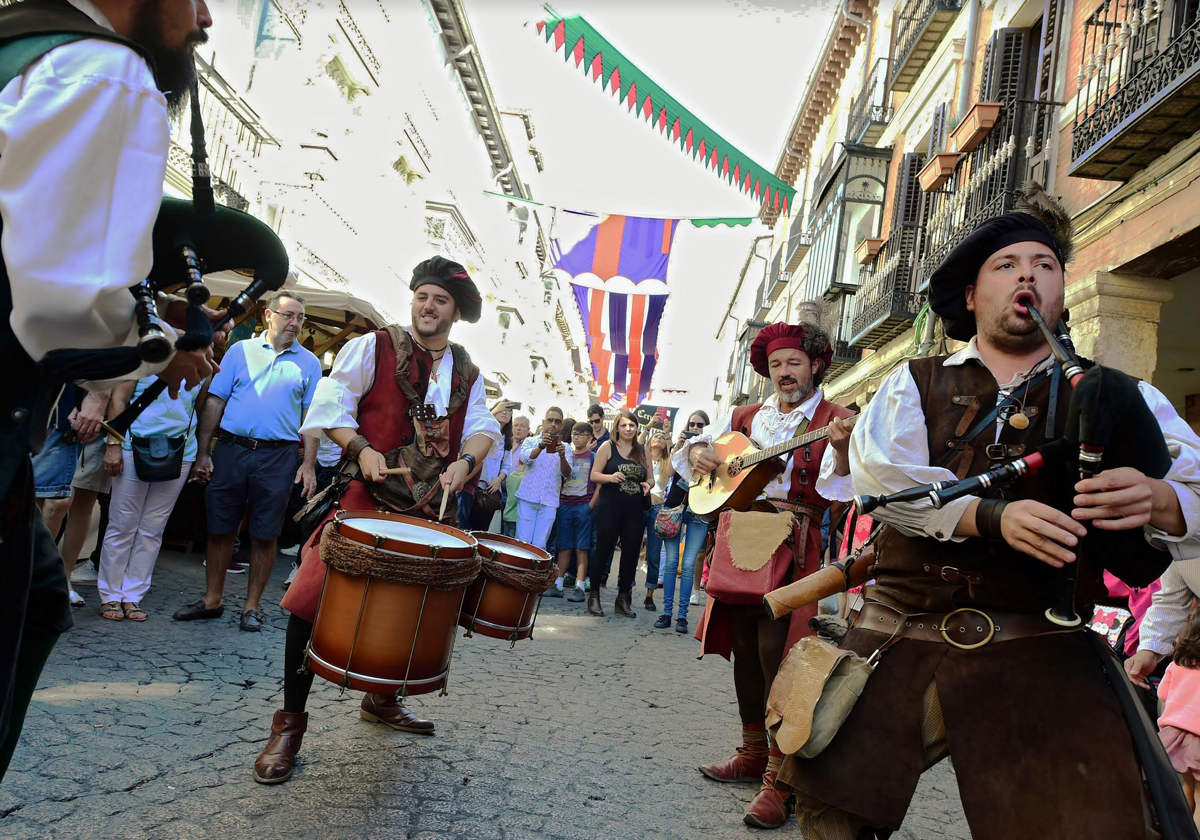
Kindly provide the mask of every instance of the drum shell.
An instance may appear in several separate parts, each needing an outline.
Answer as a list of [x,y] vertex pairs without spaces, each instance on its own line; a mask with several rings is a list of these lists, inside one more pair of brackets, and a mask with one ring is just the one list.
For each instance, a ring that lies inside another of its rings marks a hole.
[[[532,632],[541,592],[526,592],[490,579],[482,572],[467,589],[463,602],[458,624],[469,631],[493,638],[515,641],[529,638]],[[476,533],[479,540],[479,552],[485,558],[519,571],[547,570],[553,561],[550,555],[529,544],[495,534]],[[525,555],[525,551],[538,554],[537,560]],[[508,545],[524,551],[518,552],[505,550]]]
[[345,681],[351,689],[381,694],[415,695],[441,690],[448,674],[457,626],[455,618],[462,605],[465,588],[444,591],[422,586],[397,583],[369,577],[351,576],[330,567],[327,574],[310,643],[309,668],[315,674],[340,685]]

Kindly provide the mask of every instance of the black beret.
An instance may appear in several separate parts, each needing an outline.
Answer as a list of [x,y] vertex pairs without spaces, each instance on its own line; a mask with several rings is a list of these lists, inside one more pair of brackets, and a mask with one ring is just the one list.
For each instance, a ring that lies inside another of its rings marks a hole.
[[980,269],[989,258],[1003,248],[1019,242],[1034,241],[1043,243],[1052,248],[1062,267],[1066,264],[1060,245],[1045,224],[1034,216],[1020,212],[1011,212],[984,221],[969,234],[954,248],[930,277],[929,290],[929,303],[932,310],[943,319],[947,336],[962,341],[968,341],[976,332],[974,313],[967,309],[965,291],[967,286],[976,283]]
[[440,256],[435,256],[418,264],[414,269],[409,289],[415,292],[422,285],[431,284],[439,286],[449,292],[454,299],[463,319],[469,323],[479,322],[482,310],[482,298],[477,288],[464,267],[460,264]]

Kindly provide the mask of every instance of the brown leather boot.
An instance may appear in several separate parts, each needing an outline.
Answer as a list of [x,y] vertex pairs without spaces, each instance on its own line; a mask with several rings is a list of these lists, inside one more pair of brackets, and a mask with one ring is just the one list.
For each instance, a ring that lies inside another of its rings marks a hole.
[[588,593],[588,597],[587,610],[589,614],[602,617],[604,614],[600,601],[600,593],[594,590]]
[[288,781],[293,776],[295,757],[299,750],[307,727],[308,713],[288,713],[281,710],[274,713],[271,735],[266,745],[254,762],[253,773],[255,781],[264,784],[276,784]]
[[636,618],[636,613],[632,611],[630,604],[631,594],[627,592],[620,592],[617,597],[614,606],[614,612],[619,615],[631,618]]
[[787,821],[789,814],[787,805],[791,794],[778,790],[776,786],[778,771],[776,764],[763,775],[761,789],[744,814],[744,823],[752,827],[767,829],[779,828]]
[[768,759],[768,746],[764,724],[742,726],[743,744],[737,750],[734,756],[726,761],[707,764],[699,767],[700,772],[712,780],[724,783],[747,782],[760,782],[767,769]]
[[429,720],[421,719],[405,707],[393,696],[368,693],[364,695],[360,710],[360,718],[367,721],[380,722],[395,729],[419,734],[434,735],[435,723]]

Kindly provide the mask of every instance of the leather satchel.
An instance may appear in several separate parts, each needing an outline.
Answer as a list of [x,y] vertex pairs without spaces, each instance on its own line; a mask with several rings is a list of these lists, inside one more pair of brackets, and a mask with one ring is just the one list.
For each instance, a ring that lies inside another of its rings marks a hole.
[[720,514],[715,543],[706,591],[719,601],[729,604],[761,604],[765,594],[784,585],[788,580],[797,550],[803,555],[808,517],[797,517],[788,512],[727,511]]
[[145,482],[159,482],[176,480],[181,476],[184,451],[188,436],[170,437],[165,434],[156,434],[144,437],[130,435],[132,458],[138,479]]
[[818,755],[828,746],[847,718],[861,695],[878,659],[878,653],[867,659],[850,650],[841,649],[815,635],[799,639],[788,654],[773,684],[768,702],[767,725],[778,747],[784,754],[812,758]]

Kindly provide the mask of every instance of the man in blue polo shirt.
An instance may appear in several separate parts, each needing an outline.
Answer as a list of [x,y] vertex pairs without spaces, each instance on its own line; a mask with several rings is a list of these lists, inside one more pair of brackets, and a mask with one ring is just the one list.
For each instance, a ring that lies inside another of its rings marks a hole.
[[[316,438],[305,437],[303,460],[299,465],[300,426],[322,374],[320,361],[297,340],[304,321],[304,300],[294,293],[280,290],[267,299],[265,314],[267,329],[258,337],[245,339],[232,346],[222,360],[220,372],[214,377],[198,428],[198,452],[194,470],[198,480],[207,481],[206,500],[208,530],[205,597],[175,612],[174,619],[183,621],[221,617],[223,613],[223,589],[235,538],[248,505],[251,542],[251,561],[240,629],[255,632],[261,629],[259,602],[276,558],[276,545],[293,484],[303,483],[303,497],[309,498],[315,487]],[[217,444],[210,457],[210,444],[216,431]]]

